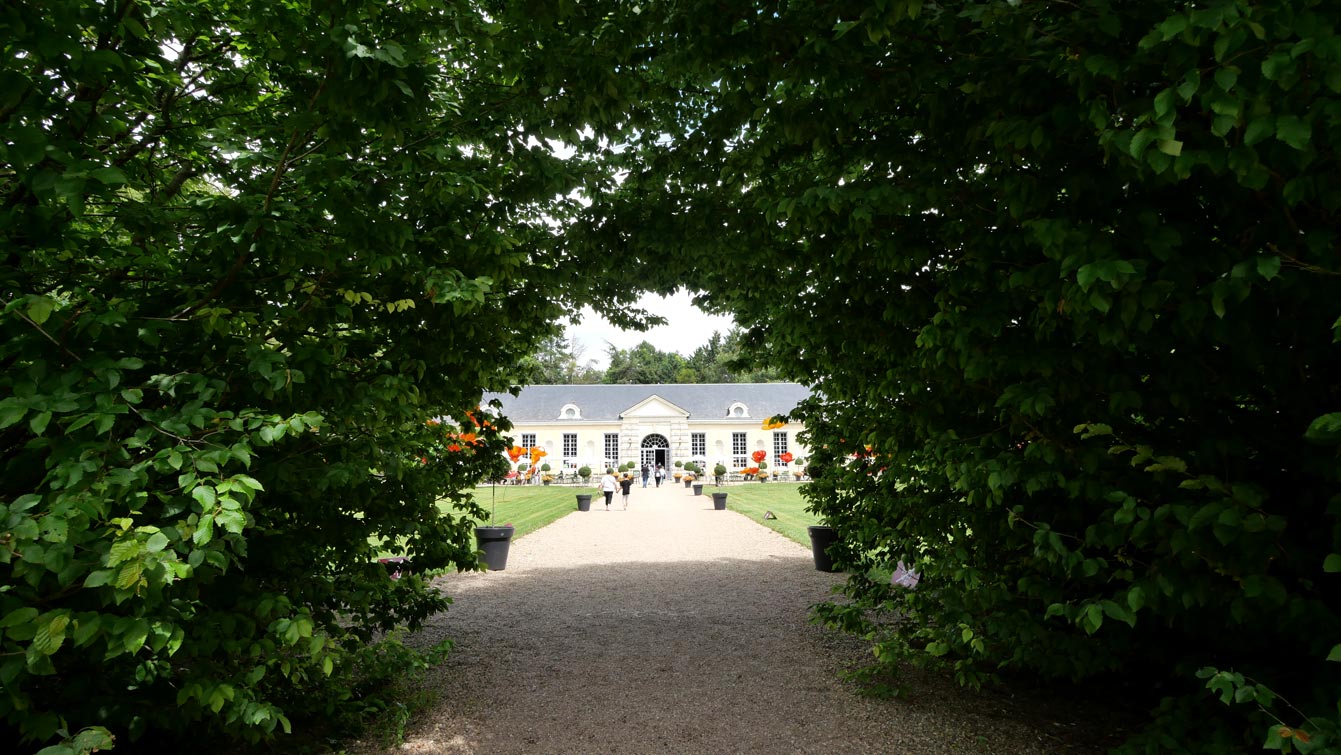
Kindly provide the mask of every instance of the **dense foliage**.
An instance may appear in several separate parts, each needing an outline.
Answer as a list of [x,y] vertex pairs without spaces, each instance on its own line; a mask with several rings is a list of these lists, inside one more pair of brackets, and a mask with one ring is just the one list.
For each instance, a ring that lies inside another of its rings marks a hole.
[[[65,742],[80,751],[161,730],[255,738],[289,729],[291,718],[359,706],[369,675],[414,661],[374,639],[396,624],[414,625],[447,603],[417,575],[427,569],[476,565],[469,515],[481,513],[462,491],[501,462],[501,430],[473,411],[483,390],[507,388],[509,366],[554,332],[580,277],[541,246],[580,177],[514,126],[529,101],[490,62],[496,29],[478,14],[436,3],[47,0],[0,6],[0,450],[0,741]],[[373,559],[382,541],[402,550],[418,567],[416,575],[393,582]],[[459,513],[439,516],[435,501],[452,500]]]
[[[531,4],[523,11],[553,32],[535,47],[523,76],[551,98],[549,113],[584,112],[628,176],[617,189],[597,195],[571,247],[617,250],[622,272],[668,291],[687,284],[749,329],[748,344],[791,378],[812,381],[820,394],[800,411],[824,476],[810,487],[812,504],[847,540],[853,607],[827,609],[828,619],[872,636],[878,662],[891,668],[902,658],[949,664],[966,684],[1009,671],[1109,685],[1154,710],[1156,725],[1127,745],[1131,751],[1221,752],[1258,747],[1335,747],[1341,632],[1341,504],[1337,447],[1341,424],[1338,211],[1341,207],[1341,8],[1321,0],[1056,2],[880,0],[876,2]],[[864,567],[910,562],[923,574],[915,592],[865,580]],[[905,622],[879,622],[882,611],[902,612]]]
[[616,384],[769,382],[779,380],[777,369],[749,364],[748,355],[741,352],[745,333],[736,327],[725,335],[715,331],[687,357],[675,352],[662,351],[646,340],[628,350],[609,345],[607,350],[608,366],[603,370],[592,360],[582,360],[586,349],[579,342],[559,337],[547,339],[537,353],[521,360],[522,381],[534,384]]

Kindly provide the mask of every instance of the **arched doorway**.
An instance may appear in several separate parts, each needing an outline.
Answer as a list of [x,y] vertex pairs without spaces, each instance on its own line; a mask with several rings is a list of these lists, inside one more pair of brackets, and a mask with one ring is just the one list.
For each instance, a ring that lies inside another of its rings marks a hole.
[[665,437],[659,434],[649,434],[642,439],[641,446],[640,465],[654,466],[659,463],[668,469],[670,465],[669,450],[669,442]]

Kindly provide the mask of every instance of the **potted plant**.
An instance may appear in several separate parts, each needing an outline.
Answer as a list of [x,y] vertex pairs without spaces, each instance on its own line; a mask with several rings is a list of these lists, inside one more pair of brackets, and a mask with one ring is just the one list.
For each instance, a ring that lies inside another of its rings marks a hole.
[[541,479],[544,486],[549,486],[554,480],[554,476],[550,474],[543,474]]
[[476,526],[475,531],[478,548],[481,552],[480,562],[490,571],[500,571],[505,569],[509,552],[510,546],[515,530],[511,522],[496,526],[492,524],[495,520],[495,504],[496,488],[491,493],[490,524]]
[[712,492],[713,506],[714,510],[726,510],[727,493],[725,492]]
[[756,476],[758,480],[762,483],[766,483],[769,479],[770,473],[762,469],[761,469]]
[[830,547],[837,543],[838,537],[836,529],[827,525],[816,525],[808,527],[808,530],[812,545],[812,555],[816,570],[824,572],[835,572],[832,556],[828,552]]
[[727,473],[727,469],[724,464],[719,463],[714,466],[713,473],[715,477],[716,486],[721,487],[724,478]]
[[682,470],[683,462],[678,460],[674,464],[676,469],[673,473],[673,479],[677,481],[681,480],[683,474]]
[[591,475],[591,467],[584,465],[577,470],[577,473],[584,483],[589,482]]

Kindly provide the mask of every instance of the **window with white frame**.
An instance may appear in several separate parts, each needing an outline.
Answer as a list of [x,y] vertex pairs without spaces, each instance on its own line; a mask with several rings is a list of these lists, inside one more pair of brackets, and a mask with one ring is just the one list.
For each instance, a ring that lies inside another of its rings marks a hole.
[[706,433],[700,432],[691,433],[691,456],[696,459],[706,457]]
[[787,433],[784,431],[775,431],[773,434],[773,455],[775,465],[782,466],[787,466],[787,464],[779,460],[780,456],[788,452],[788,444]]
[[743,432],[732,432],[732,452],[733,458],[732,462],[735,469],[745,468],[747,465],[748,452],[747,441],[747,433]]
[[535,433],[522,433],[521,435],[520,446],[527,449],[537,446],[537,437]]
[[614,466],[618,464],[619,441],[619,437],[618,433],[604,433],[604,458],[607,466]]
[[577,456],[578,450],[578,442],[576,433],[563,433],[563,449],[562,454],[564,459],[568,460]]

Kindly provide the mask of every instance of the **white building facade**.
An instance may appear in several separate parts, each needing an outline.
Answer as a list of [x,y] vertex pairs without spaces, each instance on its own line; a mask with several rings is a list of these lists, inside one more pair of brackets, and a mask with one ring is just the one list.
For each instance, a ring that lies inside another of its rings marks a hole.
[[[798,436],[804,427],[795,422],[765,429],[764,425],[771,417],[787,414],[811,394],[806,387],[793,383],[739,383],[735,384],[562,385],[527,386],[516,396],[493,393],[484,395],[484,401],[498,400],[502,406],[500,413],[513,423],[512,435],[517,446],[544,448],[553,470],[565,472],[588,466],[595,472],[629,462],[673,468],[676,463],[694,461],[710,471],[715,464],[723,464],[731,473],[753,465],[753,453],[764,450],[769,470],[780,473],[810,455]],[[784,454],[791,454],[792,462],[783,461]]]

